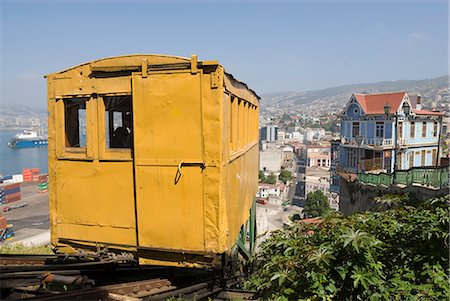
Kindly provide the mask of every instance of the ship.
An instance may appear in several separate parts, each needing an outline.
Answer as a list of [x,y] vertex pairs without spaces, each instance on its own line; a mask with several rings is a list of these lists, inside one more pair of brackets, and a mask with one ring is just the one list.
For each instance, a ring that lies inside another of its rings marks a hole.
[[39,134],[35,131],[24,130],[23,132],[17,134],[12,138],[8,144],[10,148],[20,148],[41,147],[47,147],[48,145],[48,140],[46,137],[38,135]]

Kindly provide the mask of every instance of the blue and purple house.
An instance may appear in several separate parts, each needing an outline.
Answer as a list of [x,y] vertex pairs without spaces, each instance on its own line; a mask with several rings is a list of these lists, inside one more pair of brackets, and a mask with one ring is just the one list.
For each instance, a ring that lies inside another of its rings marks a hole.
[[397,92],[393,93],[371,94],[353,94],[346,105],[341,115],[341,127],[340,140],[332,145],[332,153],[334,153],[335,169],[340,169],[352,173],[386,173],[390,174],[400,170],[406,170],[417,167],[437,166],[439,161],[439,149],[442,120],[443,114],[440,112],[423,110],[420,95],[411,96],[404,92]]

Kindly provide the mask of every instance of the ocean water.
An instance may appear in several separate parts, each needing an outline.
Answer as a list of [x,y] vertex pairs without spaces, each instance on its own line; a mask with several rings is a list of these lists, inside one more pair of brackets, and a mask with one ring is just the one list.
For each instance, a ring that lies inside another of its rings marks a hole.
[[48,173],[48,152],[47,147],[35,148],[12,149],[8,147],[8,143],[12,137],[20,131],[0,131],[0,174],[5,175],[18,174],[22,173],[22,169],[27,168],[39,168],[41,173]]

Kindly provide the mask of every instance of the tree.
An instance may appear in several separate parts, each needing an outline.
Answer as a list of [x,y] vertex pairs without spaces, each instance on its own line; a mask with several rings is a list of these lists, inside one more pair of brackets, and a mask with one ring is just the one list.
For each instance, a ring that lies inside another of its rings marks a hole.
[[337,127],[338,121],[339,120],[331,120],[329,121],[323,125],[323,128],[326,130],[324,131],[338,132],[339,130],[338,125]]
[[316,191],[308,193],[305,203],[304,207],[303,212],[306,217],[314,217],[323,216],[331,210],[327,197],[324,195],[322,191],[318,190],[316,190]]
[[290,171],[286,170],[282,170],[278,177],[280,181],[281,180],[285,185],[289,179],[290,181],[292,177],[292,173]]
[[266,183],[267,181],[267,179],[264,172],[265,171],[259,170],[259,179],[262,183]]
[[272,173],[267,177],[267,183],[270,184],[275,184],[277,180],[276,176]]

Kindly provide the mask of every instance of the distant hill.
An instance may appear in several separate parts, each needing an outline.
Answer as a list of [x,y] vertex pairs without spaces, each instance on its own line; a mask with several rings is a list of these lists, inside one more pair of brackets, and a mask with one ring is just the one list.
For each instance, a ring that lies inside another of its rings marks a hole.
[[423,97],[425,104],[431,106],[431,102],[436,102],[438,107],[447,106],[449,91],[448,87],[449,83],[449,76],[445,75],[437,78],[420,80],[405,80],[387,81],[364,84],[353,84],[317,90],[302,92],[281,92],[266,94],[262,95],[262,108],[277,107],[281,108],[283,107],[308,105],[317,103],[318,104],[326,102],[338,105],[345,104],[353,93],[377,93],[399,91],[405,91],[412,94],[420,93]]
[[45,107],[29,105],[6,104],[2,104],[2,106],[0,106],[0,116],[8,116],[25,115],[31,116],[45,114],[47,113],[47,109],[45,105]]

